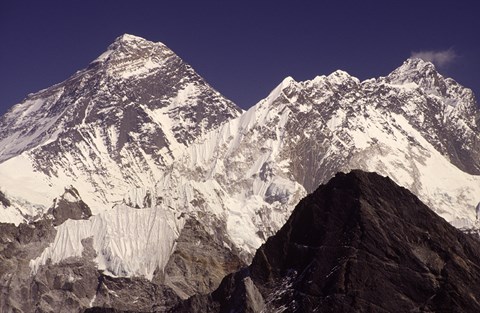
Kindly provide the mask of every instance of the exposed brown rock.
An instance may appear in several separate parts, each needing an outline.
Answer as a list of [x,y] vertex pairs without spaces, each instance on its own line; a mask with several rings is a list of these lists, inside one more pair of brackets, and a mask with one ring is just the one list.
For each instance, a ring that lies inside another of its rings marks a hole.
[[[224,277],[245,265],[239,257],[240,252],[231,250],[227,245],[229,241],[225,235],[225,231],[220,231],[216,234],[209,234],[198,220],[192,217],[188,219],[176,243],[176,247],[174,252],[165,268],[165,284],[176,290],[178,295],[184,299],[196,294],[203,294],[208,293],[216,289]],[[223,227],[222,223],[218,222],[218,227]]]
[[[210,295],[193,297],[184,302],[171,312],[256,312],[296,312],[480,312],[480,290],[476,287],[480,281],[480,244],[476,239],[457,230],[423,204],[416,196],[387,178],[371,173],[353,171],[348,174],[340,174],[301,201],[284,227],[258,250],[250,267],[226,277],[219,288]],[[250,297],[246,285],[251,280],[264,299]],[[265,306],[259,306],[263,299]]]
[[90,209],[86,203],[81,199],[79,193],[74,187],[69,187],[71,188],[66,188],[64,193],[59,199],[55,199],[53,206],[49,209],[48,214],[51,214],[53,217],[53,224],[56,226],[60,225],[68,219],[72,219],[76,220],[83,219],[88,219],[92,214]]

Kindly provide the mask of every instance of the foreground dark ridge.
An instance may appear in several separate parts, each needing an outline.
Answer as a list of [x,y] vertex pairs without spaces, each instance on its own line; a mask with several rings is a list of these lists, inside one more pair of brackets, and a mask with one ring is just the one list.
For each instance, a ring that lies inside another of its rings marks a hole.
[[480,244],[474,239],[460,232],[434,213],[409,191],[397,185],[391,180],[373,173],[354,171],[348,174],[338,174],[327,184],[322,186],[299,203],[286,224],[258,250],[250,267],[226,277],[216,291],[207,296],[194,296],[170,312],[480,312],[480,291],[478,287],[480,280]]

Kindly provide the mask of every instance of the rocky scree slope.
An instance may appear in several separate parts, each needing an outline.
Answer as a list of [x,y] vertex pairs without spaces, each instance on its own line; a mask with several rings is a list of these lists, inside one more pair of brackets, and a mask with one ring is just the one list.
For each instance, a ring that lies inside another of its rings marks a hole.
[[480,308],[480,293],[476,287],[480,277],[480,242],[456,229],[432,211],[408,190],[397,185],[390,179],[374,173],[368,173],[357,170],[346,174],[340,173],[300,202],[285,225],[258,250],[250,266],[225,278],[218,289],[211,294],[194,296],[175,308],[170,312],[421,312],[478,312]]

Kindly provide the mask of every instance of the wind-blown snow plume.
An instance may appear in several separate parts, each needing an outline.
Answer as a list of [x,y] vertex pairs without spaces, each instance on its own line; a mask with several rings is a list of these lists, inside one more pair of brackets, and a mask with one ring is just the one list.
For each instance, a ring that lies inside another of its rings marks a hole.
[[444,67],[454,62],[458,57],[456,53],[452,48],[447,50],[437,51],[422,51],[412,52],[411,55],[412,58],[418,58],[432,63],[439,67]]

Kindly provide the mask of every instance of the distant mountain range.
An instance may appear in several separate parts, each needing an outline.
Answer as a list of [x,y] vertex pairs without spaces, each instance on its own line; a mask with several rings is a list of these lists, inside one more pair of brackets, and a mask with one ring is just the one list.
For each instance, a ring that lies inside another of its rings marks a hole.
[[[206,294],[216,289],[224,276],[250,263],[258,248],[281,229],[300,200],[339,173],[357,169],[379,173],[408,189],[456,228],[473,231],[478,229],[477,214],[480,197],[480,111],[471,90],[438,73],[432,64],[418,59],[409,59],[387,76],[361,82],[343,71],[301,82],[286,77],[269,95],[247,111],[242,110],[215,90],[189,66],[164,45],[130,35],[122,35],[100,57],[65,81],[27,97],[23,102],[12,107],[0,120],[0,222],[19,225],[3,224],[0,254],[1,309],[6,312],[36,308],[44,312],[79,312],[89,307],[106,307],[135,311],[164,311],[199,293]],[[390,181],[374,178],[378,189],[383,181],[389,189]],[[264,305],[266,289],[258,288]],[[438,217],[430,213],[424,216],[437,222]]]

